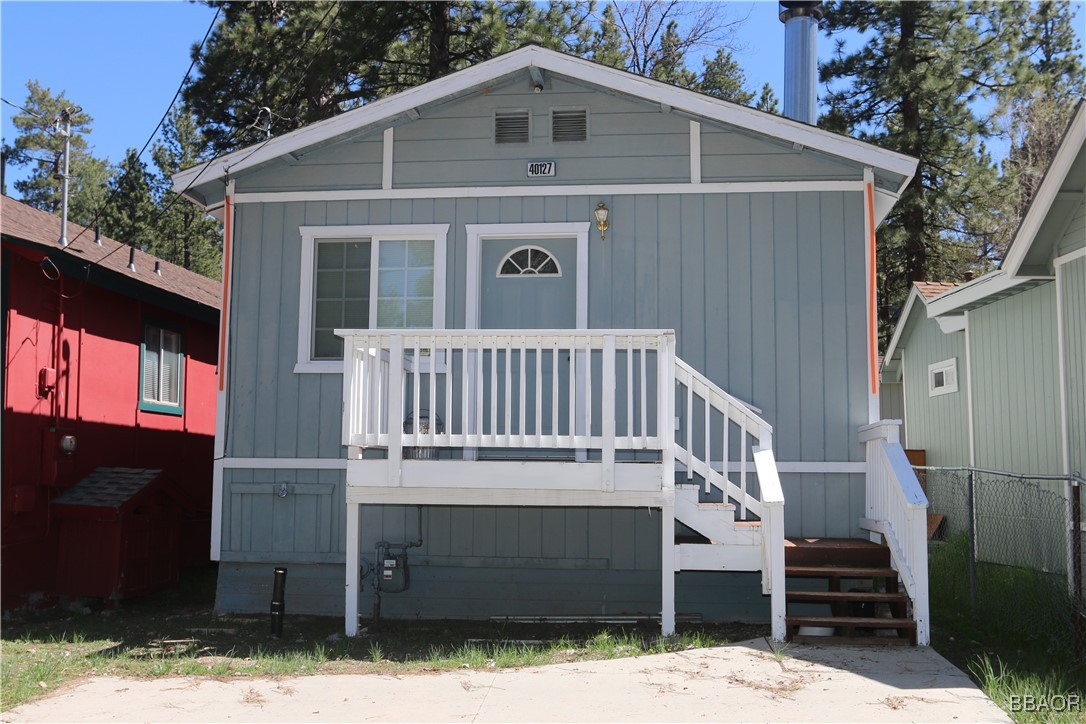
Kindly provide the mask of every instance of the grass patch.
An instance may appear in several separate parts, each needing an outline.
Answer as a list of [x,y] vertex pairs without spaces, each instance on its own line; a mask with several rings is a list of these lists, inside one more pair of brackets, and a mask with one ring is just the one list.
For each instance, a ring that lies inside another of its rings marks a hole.
[[0,635],[0,710],[8,710],[74,680],[95,675],[146,677],[179,676],[235,677],[381,673],[407,674],[448,669],[495,669],[613,658],[714,646],[768,635],[768,627],[741,624],[702,626],[682,625],[675,636],[663,638],[655,624],[633,626],[530,624],[476,621],[386,621],[365,627],[358,638],[342,637],[343,618],[287,615],[282,639],[271,637],[269,616],[216,616],[213,612],[215,568],[185,573],[178,588],[144,598],[122,602],[114,609],[58,608],[42,611],[20,611],[6,616]]
[[929,581],[933,648],[969,674],[985,693],[1017,722],[1086,721],[1086,708],[1073,712],[1037,711],[1014,711],[1011,703],[1032,696],[1034,702],[1064,702],[1063,696],[1076,696],[1086,707],[1086,668],[1074,660],[1072,607],[1064,577],[1012,566],[978,563],[976,569],[976,608],[971,602],[968,566],[968,539],[963,534],[933,545],[929,547]]

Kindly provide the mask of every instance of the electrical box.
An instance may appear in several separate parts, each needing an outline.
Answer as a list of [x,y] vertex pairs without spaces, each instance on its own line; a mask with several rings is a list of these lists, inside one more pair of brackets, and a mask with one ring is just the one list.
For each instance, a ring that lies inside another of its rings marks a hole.
[[38,398],[45,398],[55,390],[56,386],[56,370],[49,367],[44,367],[39,370],[38,381]]
[[378,547],[378,567],[379,587],[382,592],[389,593],[395,593],[405,591],[409,586],[409,577],[408,558],[406,548],[385,545]]

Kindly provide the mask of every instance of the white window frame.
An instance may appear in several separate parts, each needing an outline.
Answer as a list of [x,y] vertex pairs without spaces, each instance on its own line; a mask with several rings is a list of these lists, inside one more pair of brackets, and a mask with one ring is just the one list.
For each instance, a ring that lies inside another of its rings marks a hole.
[[313,329],[314,282],[316,245],[319,241],[329,239],[367,239],[371,242],[370,329],[376,329],[376,299],[379,245],[384,241],[405,241],[432,240],[434,244],[434,258],[433,321],[435,329],[446,329],[446,283],[448,224],[414,225],[367,225],[303,226],[299,228],[302,243],[301,250],[299,306],[296,373],[342,374],[344,363],[340,360],[314,360],[311,356]]
[[[957,392],[959,388],[958,384],[957,363],[957,358],[951,358],[940,362],[933,363],[928,366],[928,379],[929,397],[933,397]],[[940,372],[943,372],[944,384],[937,387],[935,384],[935,375]]]

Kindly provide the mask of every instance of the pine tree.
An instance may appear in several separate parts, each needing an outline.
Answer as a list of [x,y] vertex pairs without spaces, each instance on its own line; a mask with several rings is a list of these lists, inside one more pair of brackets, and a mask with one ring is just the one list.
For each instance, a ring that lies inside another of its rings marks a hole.
[[988,230],[978,223],[977,209],[984,207],[999,179],[994,165],[982,143],[998,131],[992,114],[979,111],[985,98],[992,102],[1015,84],[1021,35],[1011,4],[940,2],[827,2],[822,26],[830,35],[846,30],[862,32],[867,38],[859,48],[846,53],[843,41],[838,41],[835,57],[821,67],[821,79],[831,87],[824,100],[829,109],[819,124],[919,159],[918,170],[878,233],[880,320],[884,340],[912,282],[926,279],[955,280],[963,278],[966,271],[987,265],[985,236]]
[[151,149],[156,171],[151,177],[151,184],[158,207],[155,222],[156,246],[150,251],[159,257],[202,275],[217,279],[221,277],[221,224],[198,207],[181,199],[172,191],[170,177],[179,170],[197,165],[203,159],[207,143],[190,110],[183,105],[175,108],[166,119],[161,138]]
[[100,217],[101,232],[110,237],[153,253],[159,243],[153,225],[156,209],[145,165],[138,157],[136,149],[130,148],[108,184],[110,200]]
[[612,5],[607,4],[600,15],[597,29],[593,38],[592,46],[588,57],[600,64],[616,68],[626,68],[629,53],[619,27],[616,21]]
[[[77,108],[63,93],[56,96],[34,79],[26,83],[28,94],[21,110],[11,118],[18,132],[13,145],[5,147],[7,159],[17,167],[31,166],[32,172],[28,178],[16,181],[14,187],[25,202],[37,208],[60,215],[62,203],[62,185],[59,176],[63,170],[64,138],[55,131],[54,123],[63,110]],[[85,225],[89,223],[104,200],[104,191],[108,173],[108,164],[90,154],[86,137],[91,131],[92,116],[80,110],[70,114],[71,124],[69,171],[69,220]]]
[[728,101],[748,105],[754,100],[755,95],[745,89],[745,75],[729,50],[721,48],[711,60],[706,60],[703,72],[695,87],[701,92]]
[[755,106],[759,110],[776,114],[780,113],[778,101],[770,84],[767,81],[763,86]]

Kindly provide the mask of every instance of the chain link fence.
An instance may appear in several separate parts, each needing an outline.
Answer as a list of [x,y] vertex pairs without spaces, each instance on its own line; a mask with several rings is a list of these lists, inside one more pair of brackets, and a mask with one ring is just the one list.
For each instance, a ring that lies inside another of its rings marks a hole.
[[949,615],[968,615],[981,624],[1046,645],[1052,653],[1073,650],[1078,661],[1083,657],[1082,634],[1086,613],[1083,603],[1083,521],[1086,510],[1079,491],[1085,481],[1075,476],[1020,475],[976,468],[916,467],[916,472],[929,498],[929,570],[931,610]]

